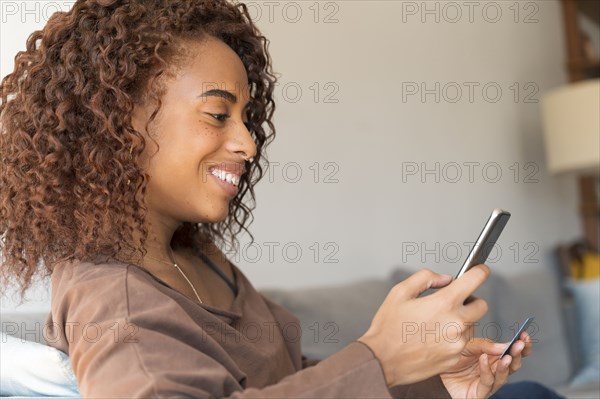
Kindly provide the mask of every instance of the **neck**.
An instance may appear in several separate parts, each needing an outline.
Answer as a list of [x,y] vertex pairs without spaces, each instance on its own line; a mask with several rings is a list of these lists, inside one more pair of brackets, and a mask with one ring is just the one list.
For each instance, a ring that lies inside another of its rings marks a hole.
[[[181,224],[173,220],[169,222],[157,222],[156,219],[148,215],[148,236],[143,246],[146,251],[146,255],[140,259],[140,254],[136,255],[136,259],[135,263],[142,265],[153,264],[158,261],[148,259],[154,258],[170,262],[172,261],[172,254],[171,243],[174,233]],[[141,235],[139,231],[135,231],[133,235],[133,241],[136,247],[140,247]],[[126,258],[128,256],[122,255]]]

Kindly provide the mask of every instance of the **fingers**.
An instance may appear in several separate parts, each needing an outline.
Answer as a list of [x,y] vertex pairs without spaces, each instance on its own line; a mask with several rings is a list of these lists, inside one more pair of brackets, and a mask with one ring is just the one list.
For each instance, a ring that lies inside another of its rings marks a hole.
[[522,365],[522,352],[525,346],[524,342],[519,340],[515,342],[515,343],[510,349],[509,353],[512,359],[510,366],[510,374],[514,373],[520,369]]
[[462,307],[461,310],[466,320],[473,321],[479,320],[487,313],[488,307],[487,302],[482,299],[476,297],[472,297],[473,299],[467,304]]
[[430,288],[439,288],[448,285],[452,280],[452,276],[439,274],[433,272],[427,269],[423,269],[410,276],[409,278],[398,284],[403,288],[401,291],[403,295],[406,299],[415,298],[420,294]]
[[[479,386],[477,390],[477,397],[488,397],[493,394],[505,384],[507,383],[510,372],[510,365],[513,360],[509,355],[496,362],[495,368],[491,366],[490,354],[484,353],[479,358],[479,367],[480,377]],[[501,344],[494,344],[490,342],[480,342],[481,349],[487,349],[497,351],[497,347],[501,347]]]
[[[509,375],[517,371],[521,368],[522,364],[522,359],[525,355],[525,350],[528,349],[527,356],[531,351],[531,344],[529,336],[521,334],[520,339],[514,342],[514,343],[507,354],[507,356],[504,356],[502,360],[507,357],[511,358],[509,369]],[[503,348],[506,348],[507,343],[505,343]],[[523,338],[524,339],[529,342],[524,342]]]
[[456,301],[460,301],[461,304],[487,279],[490,274],[490,270],[488,266],[482,264],[473,267],[462,276],[454,281],[440,292],[445,291]]
[[509,367],[512,359],[509,355],[505,356],[497,362],[495,373],[495,379],[494,386],[491,393],[494,393],[508,381],[509,371]]
[[477,390],[477,397],[482,397],[487,398],[491,394],[495,384],[495,377],[490,365],[489,355],[483,353],[479,358],[479,365],[480,377],[479,386]]
[[520,337],[520,340],[524,342],[525,345],[523,350],[520,354],[524,357],[529,356],[532,350],[533,343],[531,338],[527,332],[523,332]]

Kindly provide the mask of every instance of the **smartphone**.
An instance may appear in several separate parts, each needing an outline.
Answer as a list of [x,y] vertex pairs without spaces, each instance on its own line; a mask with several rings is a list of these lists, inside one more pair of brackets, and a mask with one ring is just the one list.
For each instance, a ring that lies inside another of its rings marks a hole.
[[522,332],[526,330],[530,324],[534,319],[534,317],[529,317],[523,324],[519,330],[517,332],[510,342],[508,346],[500,356],[499,359],[503,359],[501,358],[508,353],[513,345],[518,339]]
[[472,267],[478,264],[485,263],[490,253],[498,238],[503,230],[511,215],[509,212],[498,208],[493,210],[478,238],[455,278],[459,278]]

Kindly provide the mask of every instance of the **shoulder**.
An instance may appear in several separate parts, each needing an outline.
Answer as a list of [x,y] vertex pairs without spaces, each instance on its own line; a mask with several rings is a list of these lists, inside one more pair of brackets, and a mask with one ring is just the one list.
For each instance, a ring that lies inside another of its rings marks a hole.
[[128,317],[131,311],[130,304],[132,293],[136,296],[150,297],[162,296],[156,288],[159,283],[147,272],[136,266],[127,263],[115,262],[94,263],[83,261],[74,261],[57,265],[52,272],[52,309],[60,308],[84,310],[88,313],[100,313],[103,309],[118,317]]
[[71,293],[75,291],[89,291],[89,294],[104,291],[111,291],[126,280],[127,270],[124,264],[112,263],[94,263],[77,260],[61,263],[55,266],[52,273],[52,286],[53,296],[60,294]]
[[129,281],[142,281],[147,283],[151,283],[152,277],[149,273],[134,265],[117,261],[96,263],[75,260],[67,263],[62,263],[56,266],[52,273],[52,279],[53,285],[63,285],[67,287],[71,287],[83,285],[96,285],[96,288],[103,290],[109,290],[118,286],[125,285]]

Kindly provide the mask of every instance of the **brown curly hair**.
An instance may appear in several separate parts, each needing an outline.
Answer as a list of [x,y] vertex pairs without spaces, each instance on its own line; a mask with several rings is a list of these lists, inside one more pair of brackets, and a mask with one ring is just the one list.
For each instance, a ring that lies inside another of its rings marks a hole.
[[[239,194],[230,202],[228,218],[218,223],[204,224],[185,222],[174,234],[172,245],[192,246],[207,241],[237,245],[236,235],[248,227],[255,204],[254,185],[261,179],[268,164],[264,152],[265,147],[275,138],[275,129],[271,119],[275,108],[273,93],[276,80],[268,51],[269,42],[252,22],[246,6],[222,0],[78,0],[69,11],[54,13],[44,28],[32,33],[27,40],[26,50],[16,54],[14,71],[0,82],[0,250],[3,254],[0,269],[0,291],[17,282],[22,296],[36,275],[48,276],[56,263],[77,259],[95,262],[101,256],[115,257],[124,250],[145,256],[144,244],[148,236],[145,220],[144,198],[148,177],[136,162],[146,146],[143,135],[132,127],[131,114],[135,104],[146,103],[148,97],[158,105],[150,118],[149,124],[160,110],[164,81],[181,59],[181,43],[186,40],[200,40],[208,35],[220,39],[234,50],[243,62],[249,79],[250,99],[247,114],[250,129],[257,146],[256,156],[246,164],[248,172],[239,181]],[[140,245],[131,245],[135,230],[141,234]]]

